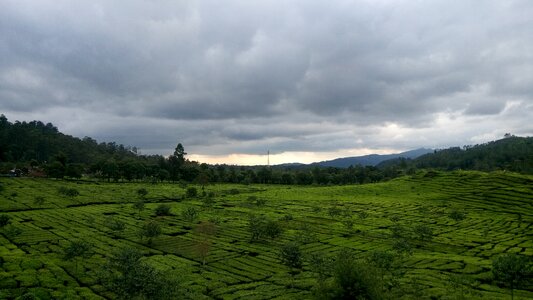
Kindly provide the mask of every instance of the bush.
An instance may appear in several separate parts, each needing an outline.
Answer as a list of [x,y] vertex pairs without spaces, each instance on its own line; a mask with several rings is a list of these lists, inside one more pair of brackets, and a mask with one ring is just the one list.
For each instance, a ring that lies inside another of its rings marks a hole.
[[299,245],[293,242],[290,242],[285,244],[281,247],[280,254],[280,258],[282,263],[288,267],[292,269],[298,269],[302,267],[302,254]]
[[381,280],[375,269],[361,261],[355,259],[352,253],[348,251],[341,251],[338,255],[333,265],[333,281],[328,284],[319,284],[315,291],[315,295],[320,299],[366,299],[370,300],[377,299],[383,299],[381,288]]
[[112,230],[113,234],[115,237],[119,237],[121,233],[125,230],[126,224],[122,221],[112,218],[108,218],[106,221],[106,226],[110,229]]
[[45,198],[42,196],[36,196],[34,199],[34,204],[41,206],[42,205],[45,203]]
[[139,188],[136,192],[139,197],[143,199],[147,196],[148,192],[147,189],[143,188]]
[[10,219],[11,219],[8,215],[2,214],[0,216],[0,228],[5,226],[9,224],[10,223]]
[[197,209],[193,207],[189,207],[184,210],[183,210],[181,214],[183,219],[186,221],[191,222],[195,221],[198,217],[199,215],[199,213]]
[[466,218],[466,214],[465,213],[455,209],[451,211],[448,216],[452,219],[456,221],[460,221],[465,219]]
[[152,239],[162,234],[162,230],[160,224],[154,221],[149,221],[144,224],[140,230],[139,233],[141,240],[145,237],[148,238],[147,242],[148,246],[152,244]]
[[531,286],[531,280],[533,277],[533,266],[531,258],[521,255],[508,253],[499,256],[493,260],[492,267],[492,272],[495,280],[510,289],[512,297],[514,297],[514,289],[529,286]]
[[171,207],[167,204],[161,204],[156,208],[155,213],[158,216],[167,216],[171,215]]
[[251,215],[248,222],[248,227],[251,234],[251,241],[257,241],[262,239],[266,237],[273,239],[280,236],[283,231],[280,225],[276,221],[270,220],[263,216]]
[[73,198],[79,195],[80,194],[78,190],[74,188],[71,188],[62,187],[58,188],[58,193],[65,196]]
[[431,241],[433,238],[433,232],[431,228],[426,225],[418,225],[414,227],[414,232],[417,236],[417,238],[423,241]]
[[153,267],[142,261],[143,254],[138,250],[133,248],[125,248],[113,254],[108,260],[101,273],[101,281],[121,299],[183,299],[185,295],[179,293],[179,283],[172,277],[162,273]]
[[186,191],[186,197],[189,198],[193,198],[197,197],[198,193],[197,189],[194,187],[188,187]]

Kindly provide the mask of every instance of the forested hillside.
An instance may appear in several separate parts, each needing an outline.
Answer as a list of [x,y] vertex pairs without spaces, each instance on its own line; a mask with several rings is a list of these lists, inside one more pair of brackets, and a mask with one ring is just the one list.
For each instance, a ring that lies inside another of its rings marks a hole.
[[398,159],[385,162],[379,166],[383,168],[399,167],[406,168],[424,169],[455,170],[459,169],[485,171],[505,170],[528,174],[533,174],[533,137],[520,137],[508,135],[505,138],[487,143],[472,146],[454,147],[436,151],[432,153],[421,156],[413,160]]
[[159,155],[139,155],[136,148],[114,143],[99,142],[89,137],[79,138],[63,134],[52,124],[38,121],[10,123],[4,115],[0,115],[0,174],[39,176],[78,179],[82,177],[112,181],[182,181],[202,183],[216,182],[221,183],[258,183],[311,185],[367,183],[384,181],[406,174],[411,174],[418,169],[429,169],[452,170],[458,169],[487,171],[506,170],[529,174],[533,174],[533,138],[511,137],[481,145],[450,148],[424,155],[414,160],[400,159],[386,161],[376,167],[358,165],[347,168],[325,167],[317,165],[301,166],[294,168],[289,165],[283,167],[212,165],[203,164],[188,160],[183,145],[178,142],[174,153],[166,157]]

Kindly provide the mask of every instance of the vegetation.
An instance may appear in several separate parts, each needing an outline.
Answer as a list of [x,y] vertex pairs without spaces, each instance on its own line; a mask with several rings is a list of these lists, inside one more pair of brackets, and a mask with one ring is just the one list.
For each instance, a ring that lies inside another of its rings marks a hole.
[[[203,165],[187,160],[183,145],[178,144],[170,157],[137,155],[133,148],[64,136],[50,124],[10,122],[0,117],[0,172],[12,176],[0,178],[0,298],[79,299],[311,299],[407,299],[508,298],[533,299],[531,279],[533,176],[504,171],[488,173],[458,170],[467,156],[478,154],[465,168],[513,170],[528,173],[531,155],[530,138],[510,137],[501,141],[448,152],[443,150],[417,160],[377,168],[357,166],[345,169],[327,168],[280,168],[217,166]],[[453,163],[430,165],[434,170],[420,170],[429,159],[446,153]],[[491,149],[495,154],[483,154],[484,149]],[[504,156],[499,147],[507,149]],[[483,165],[485,158],[492,163]]]

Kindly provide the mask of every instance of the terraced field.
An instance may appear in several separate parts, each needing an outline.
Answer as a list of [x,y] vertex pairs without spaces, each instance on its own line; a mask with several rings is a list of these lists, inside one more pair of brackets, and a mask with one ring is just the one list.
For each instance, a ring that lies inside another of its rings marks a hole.
[[[306,259],[302,271],[294,275],[280,261],[279,248],[288,241],[299,241],[305,259],[316,254],[332,255],[344,248],[349,248],[362,257],[374,250],[387,250],[393,247],[391,232],[395,226],[403,229],[408,241],[413,247],[413,253],[401,259],[405,274],[400,278],[401,295],[406,299],[455,299],[466,294],[468,298],[500,299],[510,298],[509,291],[497,286],[492,279],[491,266],[493,258],[502,253],[518,253],[533,257],[533,177],[507,173],[453,172],[449,173],[422,173],[379,184],[321,187],[257,185],[208,185],[204,191],[214,194],[214,205],[206,207],[202,198],[185,198],[185,188],[175,184],[73,182],[22,178],[1,178],[3,189],[0,195],[0,212],[10,217],[13,223],[0,231],[0,298],[15,298],[29,291],[44,298],[87,299],[103,299],[115,297],[98,281],[101,269],[110,253],[125,246],[141,249],[146,261],[159,269],[179,272],[182,285],[199,299],[307,299],[312,297],[311,289],[317,284],[316,276]],[[284,230],[280,238],[251,243],[248,222],[251,213],[264,215],[281,223]],[[93,245],[93,256],[76,262],[62,260],[63,250],[71,240],[85,240]],[[198,248],[204,238],[196,229],[199,223],[208,220],[218,224],[204,266]],[[154,239],[151,245],[140,239],[137,232],[147,219],[156,220],[163,226],[163,235]],[[148,190],[146,209],[138,212],[130,204],[140,197],[135,193],[140,187]],[[110,217],[124,222],[127,226],[121,237],[117,237],[106,225]],[[433,229],[432,240],[418,239],[412,230],[419,225]],[[182,211],[194,206],[200,213],[198,218],[191,223],[182,217]],[[162,203],[170,204],[172,216],[155,216],[155,208]],[[516,299],[533,299],[533,287],[515,291]],[[68,197],[58,194],[59,187],[76,188],[80,196]],[[454,211],[465,217],[460,221],[449,217]],[[463,281],[458,286],[452,279],[462,274]],[[44,197],[44,203],[36,204],[35,197]],[[256,205],[257,199],[264,201],[264,205]]]

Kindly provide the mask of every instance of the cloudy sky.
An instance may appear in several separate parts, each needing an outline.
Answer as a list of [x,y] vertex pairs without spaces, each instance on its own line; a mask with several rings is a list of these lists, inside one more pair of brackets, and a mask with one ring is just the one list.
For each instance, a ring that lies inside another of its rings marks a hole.
[[183,143],[190,158],[204,162],[223,162],[239,164],[266,164],[265,152],[270,149],[272,163],[313,161],[372,153],[389,153],[421,147],[438,148],[480,143],[500,138],[508,132],[518,135],[533,135],[533,1],[469,0],[454,1],[378,0],[279,1],[241,0],[213,1],[101,0],[81,1],[61,0],[0,0],[0,111],[11,121],[36,119],[52,123],[65,133],[80,137],[90,136],[100,141],[112,141],[139,147],[143,153],[170,154],[178,142]]

